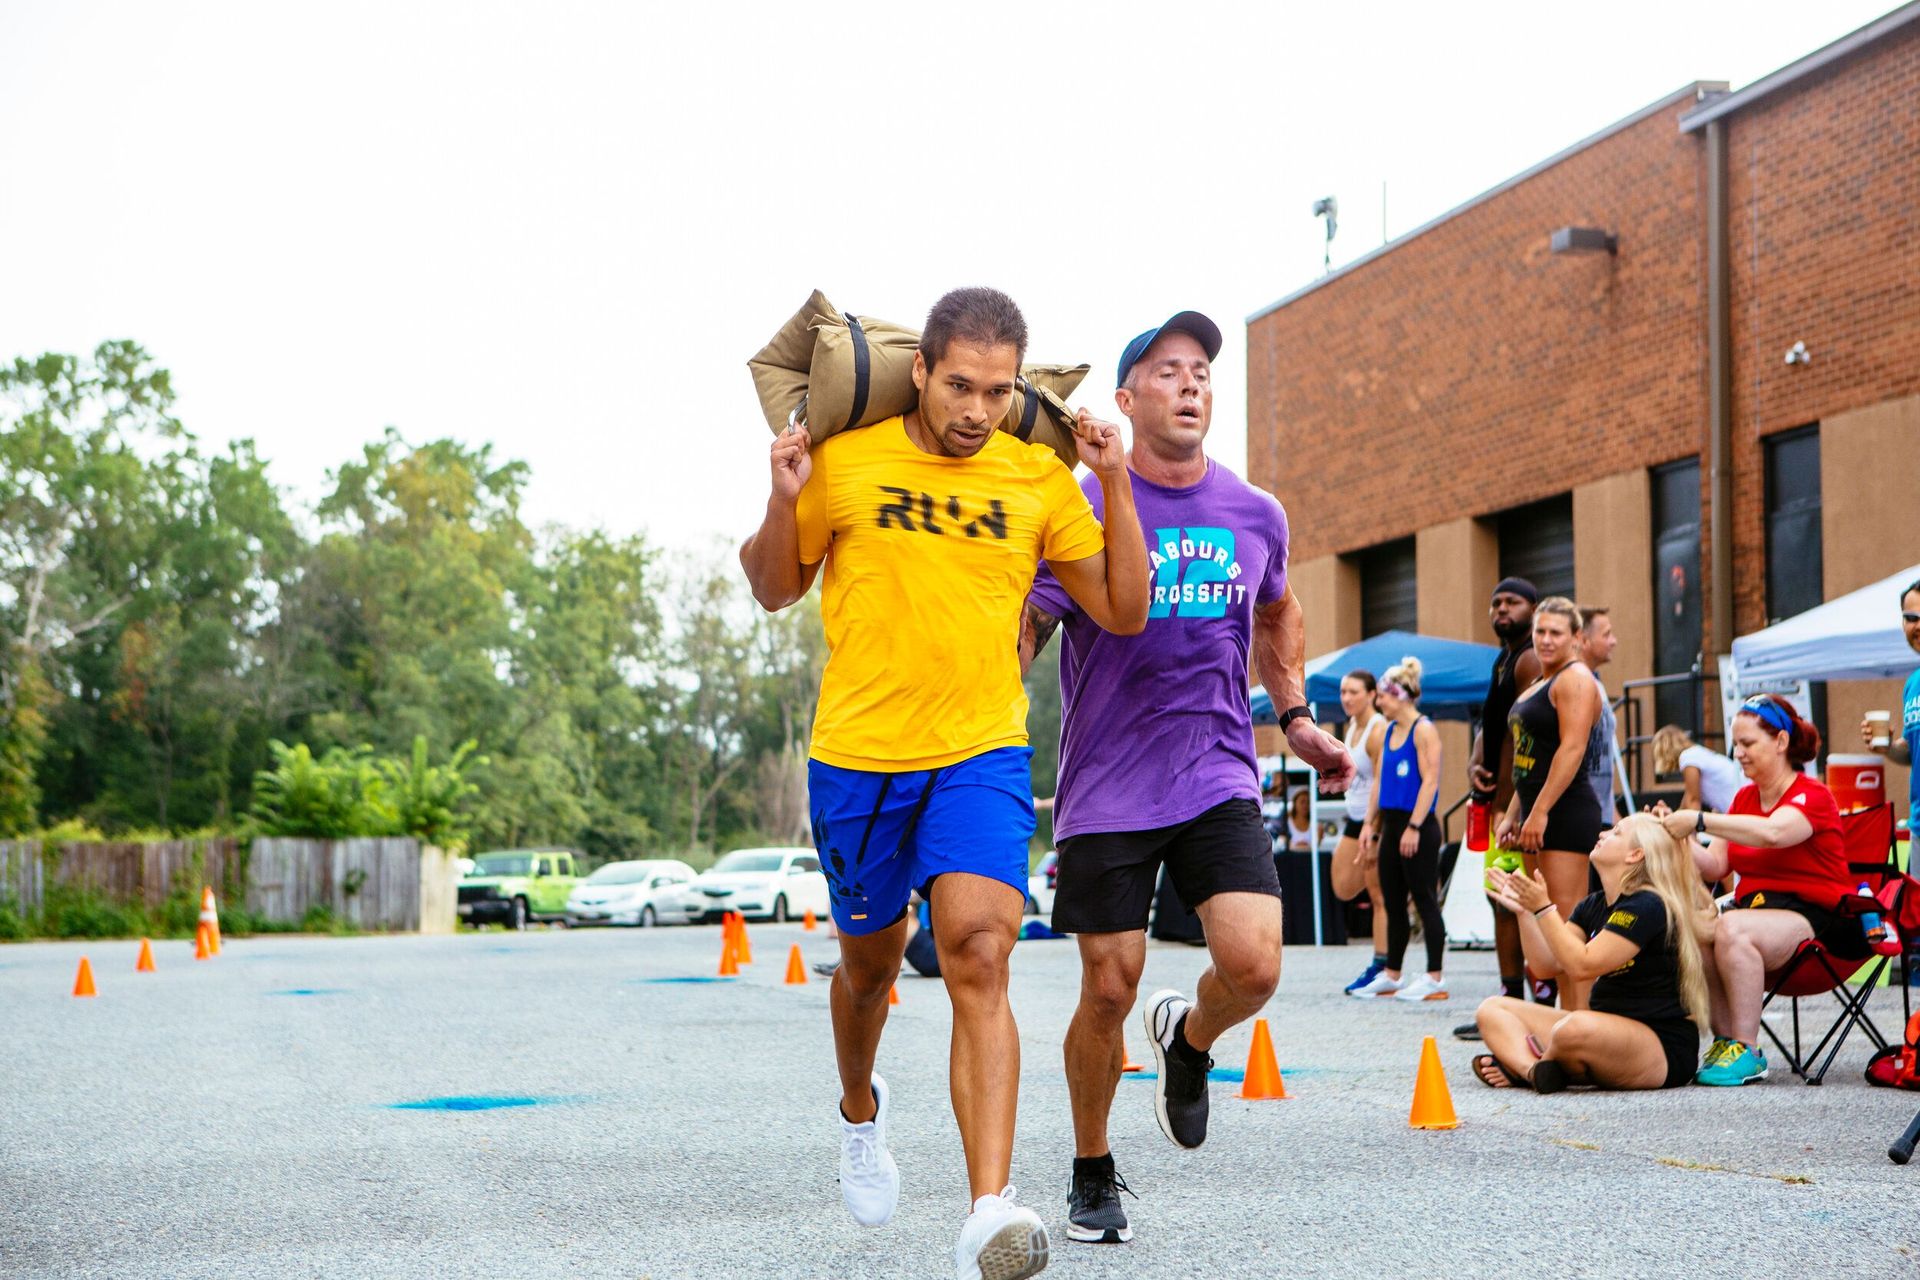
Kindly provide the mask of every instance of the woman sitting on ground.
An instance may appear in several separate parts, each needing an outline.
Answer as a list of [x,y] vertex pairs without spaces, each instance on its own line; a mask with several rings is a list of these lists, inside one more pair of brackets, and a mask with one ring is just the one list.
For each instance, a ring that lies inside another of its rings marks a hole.
[[1500,995],[1480,1004],[1476,1021],[1489,1053],[1474,1058],[1475,1073],[1493,1088],[1525,1083],[1546,1094],[1576,1083],[1619,1089],[1671,1088],[1693,1080],[1709,1010],[1704,949],[1714,935],[1714,909],[1685,845],[1651,815],[1627,817],[1601,836],[1590,857],[1603,889],[1581,900],[1567,921],[1556,912],[1543,875],[1487,871],[1496,902],[1519,918],[1527,962],[1535,973],[1593,982],[1588,1009],[1569,1012]]
[[[1665,829],[1691,846],[1702,877],[1712,882],[1736,872],[1738,897],[1720,920],[1707,972],[1714,1040],[1697,1080],[1702,1084],[1736,1086],[1765,1078],[1769,1066],[1757,1043],[1767,975],[1783,968],[1802,943],[1816,938],[1838,957],[1858,958],[1867,952],[1858,919],[1839,912],[1840,900],[1853,890],[1837,803],[1827,787],[1799,770],[1819,753],[1819,732],[1777,694],[1748,698],[1731,721],[1736,760],[1750,781],[1736,795],[1726,815],[1683,809],[1664,816]],[[1702,833],[1711,840],[1704,849],[1695,840]]]

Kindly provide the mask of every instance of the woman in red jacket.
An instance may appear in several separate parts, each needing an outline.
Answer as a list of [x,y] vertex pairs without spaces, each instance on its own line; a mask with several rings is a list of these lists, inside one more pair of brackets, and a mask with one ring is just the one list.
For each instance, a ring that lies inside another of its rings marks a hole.
[[1732,871],[1738,875],[1737,897],[1718,924],[1707,971],[1714,1042],[1696,1079],[1701,1084],[1738,1085],[1765,1078],[1768,1064],[1757,1043],[1766,975],[1783,967],[1803,942],[1816,938],[1840,955],[1858,955],[1865,941],[1856,922],[1838,911],[1839,901],[1851,891],[1837,803],[1826,786],[1798,770],[1819,752],[1819,733],[1781,697],[1766,694],[1747,700],[1733,719],[1734,756],[1748,778],[1725,815],[1682,810],[1664,816],[1667,829],[1678,838],[1711,837],[1705,849],[1696,845],[1695,862],[1709,883]]

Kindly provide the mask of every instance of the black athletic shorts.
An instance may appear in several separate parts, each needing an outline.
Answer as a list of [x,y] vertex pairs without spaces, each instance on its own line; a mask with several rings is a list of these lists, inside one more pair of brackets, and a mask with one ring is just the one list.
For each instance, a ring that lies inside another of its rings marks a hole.
[[1836,907],[1827,908],[1784,891],[1761,890],[1741,895],[1727,909],[1777,909],[1794,911],[1807,919],[1813,931],[1814,939],[1835,956],[1846,959],[1860,959],[1871,953],[1865,942],[1864,931],[1857,918],[1843,914]]
[[1655,1033],[1662,1047],[1667,1063],[1667,1074],[1661,1088],[1675,1088],[1691,1084],[1700,1066],[1700,1031],[1690,1020],[1682,1018],[1647,1020],[1642,1023]]
[[1071,933],[1130,932],[1146,928],[1162,863],[1182,901],[1192,909],[1220,892],[1249,892],[1281,896],[1271,840],[1264,827],[1258,803],[1238,797],[1221,803],[1185,822],[1143,831],[1087,833],[1060,841],[1052,928]]
[[1347,818],[1344,823],[1343,838],[1348,839],[1358,839],[1362,833],[1364,824],[1362,820]]

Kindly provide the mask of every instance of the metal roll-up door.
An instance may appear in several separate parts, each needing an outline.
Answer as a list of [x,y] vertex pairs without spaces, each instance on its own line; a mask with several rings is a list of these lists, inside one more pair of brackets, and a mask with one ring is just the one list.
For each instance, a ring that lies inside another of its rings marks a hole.
[[1500,513],[1497,517],[1501,577],[1519,576],[1533,583],[1542,599],[1551,596],[1575,597],[1573,508],[1571,494],[1564,494]]

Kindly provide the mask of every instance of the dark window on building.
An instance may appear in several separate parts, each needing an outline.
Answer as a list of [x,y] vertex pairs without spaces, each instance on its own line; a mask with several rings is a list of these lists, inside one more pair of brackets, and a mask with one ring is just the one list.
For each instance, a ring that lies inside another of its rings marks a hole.
[[[1700,462],[1694,457],[1655,468],[1650,473],[1653,554],[1652,591],[1655,655],[1654,675],[1664,676],[1691,672],[1699,659],[1702,641]],[[1698,739],[1702,732],[1702,700],[1697,686],[1679,683],[1655,687],[1655,725],[1677,723]]]
[[1389,630],[1418,631],[1415,539],[1407,538],[1357,552],[1353,558],[1360,572],[1362,634],[1367,638]]
[[[1765,493],[1766,611],[1770,624],[1809,610],[1824,602],[1821,483],[1818,424],[1767,437],[1763,442]],[[1829,738],[1825,682],[1814,682],[1809,689],[1810,715],[1824,742]]]
[[1770,624],[1820,605],[1824,599],[1820,459],[1818,425],[1771,436],[1764,441],[1765,457],[1766,563],[1766,609]]
[[1503,512],[1494,517],[1498,539],[1501,577],[1516,576],[1532,581],[1542,598],[1553,596],[1575,598],[1573,513],[1570,493]]

